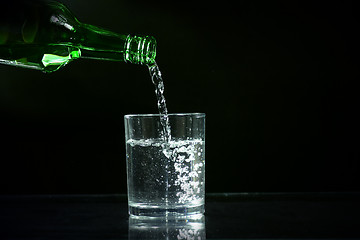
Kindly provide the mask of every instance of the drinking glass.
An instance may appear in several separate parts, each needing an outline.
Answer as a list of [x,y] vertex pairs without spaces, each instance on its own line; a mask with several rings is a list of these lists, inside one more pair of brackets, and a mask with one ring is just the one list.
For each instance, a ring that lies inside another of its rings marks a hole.
[[204,213],[205,177],[205,114],[201,113],[182,113],[178,114],[168,114],[166,118],[170,127],[171,133],[170,137],[165,137],[164,128],[164,116],[159,114],[143,114],[125,115],[125,129],[126,151],[127,175],[128,201],[130,215],[141,217],[185,217],[194,216]]

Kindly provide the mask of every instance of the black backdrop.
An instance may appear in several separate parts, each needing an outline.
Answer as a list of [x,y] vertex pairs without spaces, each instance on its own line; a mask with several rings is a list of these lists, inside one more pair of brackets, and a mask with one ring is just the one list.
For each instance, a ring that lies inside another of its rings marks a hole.
[[[239,1],[235,2],[215,1],[186,3],[182,1],[161,3],[150,1],[98,0],[62,0],[81,21],[122,33],[136,33],[152,35],[158,40],[157,60],[164,77],[169,112],[205,112],[207,117],[206,162],[206,192],[274,191],[359,191],[360,187],[356,182],[359,178],[359,126],[358,107],[359,99],[355,75],[358,65],[358,41],[355,37],[359,27],[355,23],[355,7],[351,1]],[[126,193],[126,175],[123,115],[130,113],[157,113],[155,95],[146,67],[123,63],[79,60],[52,74],[0,65],[0,193]]]

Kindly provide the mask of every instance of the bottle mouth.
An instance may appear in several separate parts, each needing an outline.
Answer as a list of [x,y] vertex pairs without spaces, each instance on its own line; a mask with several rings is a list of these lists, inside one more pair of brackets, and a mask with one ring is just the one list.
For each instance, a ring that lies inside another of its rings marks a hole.
[[150,36],[134,36],[128,35],[126,40],[125,43],[125,48],[124,60],[125,62],[129,62],[135,64],[150,65],[154,63],[155,62],[156,52],[156,41],[154,37]]

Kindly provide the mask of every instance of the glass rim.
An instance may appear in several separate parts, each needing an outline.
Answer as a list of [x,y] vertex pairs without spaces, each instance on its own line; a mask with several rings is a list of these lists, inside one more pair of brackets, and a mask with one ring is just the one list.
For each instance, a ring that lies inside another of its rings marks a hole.
[[[194,117],[199,118],[204,117],[207,115],[204,113],[169,113],[168,116],[170,117],[174,117],[178,116],[179,117]],[[123,116],[125,117],[123,118],[128,119],[136,117],[140,117],[144,118],[149,117],[149,118],[154,117],[159,117],[165,115],[163,114],[127,114]]]

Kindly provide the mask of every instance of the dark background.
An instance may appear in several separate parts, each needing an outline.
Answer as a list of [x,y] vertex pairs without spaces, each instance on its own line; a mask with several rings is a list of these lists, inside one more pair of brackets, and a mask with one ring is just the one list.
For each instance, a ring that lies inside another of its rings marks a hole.
[[[169,112],[205,112],[207,116],[206,163],[206,192],[313,191],[359,191],[359,132],[357,72],[359,57],[357,33],[359,29],[354,17],[357,10],[351,1],[222,1],[166,2],[111,0],[63,0],[80,21],[109,29],[115,32],[153,35],[158,41],[157,60],[164,77]],[[130,113],[157,113],[156,101],[153,87],[146,67],[124,63],[94,61],[81,59],[52,74],[0,65],[0,193],[126,193],[126,172],[123,115]]]

